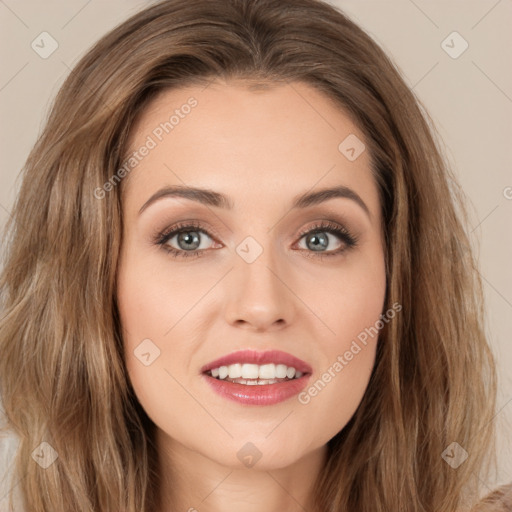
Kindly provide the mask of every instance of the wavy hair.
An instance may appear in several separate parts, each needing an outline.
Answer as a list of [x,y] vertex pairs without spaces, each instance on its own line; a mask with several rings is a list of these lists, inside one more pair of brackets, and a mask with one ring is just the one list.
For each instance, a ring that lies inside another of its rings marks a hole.
[[[397,67],[370,36],[336,8],[318,0],[165,0],[146,8],[108,33],[80,60],[58,92],[42,133],[27,160],[20,189],[7,228],[5,263],[0,283],[3,314],[0,324],[0,389],[8,425],[20,438],[15,471],[27,510],[34,512],[148,512],[156,509],[159,481],[153,424],[136,399],[125,368],[115,290],[118,256],[122,241],[122,183],[101,200],[93,193],[114,175],[124,160],[132,125],[151,100],[164,90],[208,83],[216,79],[239,79],[253,85],[304,82],[333,99],[365,134],[374,177],[379,189],[385,234],[387,287],[384,312],[397,302],[403,306],[401,314],[380,332],[374,369],[363,399],[350,421],[328,444],[328,461],[316,480],[314,489],[319,511],[452,512],[475,503],[480,492],[479,478],[484,478],[495,459],[493,415],[495,411],[496,380],[495,363],[485,335],[481,282],[467,234],[468,216],[464,196],[446,162],[433,121],[403,79]],[[33,462],[31,453],[45,440],[59,457],[45,470]],[[470,455],[455,471],[441,456],[454,441]]]

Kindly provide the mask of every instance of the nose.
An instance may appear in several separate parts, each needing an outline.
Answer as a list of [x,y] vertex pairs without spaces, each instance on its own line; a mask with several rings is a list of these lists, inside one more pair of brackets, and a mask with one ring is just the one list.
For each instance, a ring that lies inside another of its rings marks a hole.
[[287,283],[287,272],[283,269],[283,265],[278,265],[270,250],[265,249],[262,254],[253,262],[249,263],[238,257],[234,267],[225,283],[225,305],[225,319],[231,325],[248,329],[258,332],[269,330],[281,329],[293,322],[296,309],[295,303],[297,299]]

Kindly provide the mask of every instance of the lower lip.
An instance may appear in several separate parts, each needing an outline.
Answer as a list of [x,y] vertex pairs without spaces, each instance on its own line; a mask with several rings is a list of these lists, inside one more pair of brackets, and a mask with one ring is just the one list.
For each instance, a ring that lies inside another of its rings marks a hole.
[[270,405],[282,402],[300,393],[306,385],[309,378],[309,374],[305,374],[300,378],[267,385],[245,385],[222,380],[203,374],[209,384],[215,392],[224,397],[239,403],[250,405]]

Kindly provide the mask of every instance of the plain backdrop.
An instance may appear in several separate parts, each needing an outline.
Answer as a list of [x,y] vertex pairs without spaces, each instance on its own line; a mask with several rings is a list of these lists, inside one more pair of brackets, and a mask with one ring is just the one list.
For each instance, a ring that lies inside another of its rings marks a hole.
[[[512,0],[444,1],[410,0],[333,0],[329,2],[339,7],[372,36],[390,56],[406,81],[431,115],[446,147],[447,155],[472,205],[471,238],[479,248],[480,270],[485,288],[488,316],[487,332],[499,364],[500,382],[497,413],[494,419],[499,431],[499,468],[494,480],[486,483],[489,488],[512,480],[512,372],[511,320],[512,316],[512,166]],[[0,228],[4,227],[19,186],[19,172],[42,127],[51,100],[75,63],[98,38],[132,14],[151,3],[134,0],[44,0],[0,0],[0,110],[1,114],[0,137]],[[7,460],[14,449],[14,442],[1,444],[0,455]],[[45,51],[58,44],[51,56],[41,55],[43,45],[39,42],[39,53],[34,49],[42,37],[46,38]],[[0,487],[0,510],[7,503]]]

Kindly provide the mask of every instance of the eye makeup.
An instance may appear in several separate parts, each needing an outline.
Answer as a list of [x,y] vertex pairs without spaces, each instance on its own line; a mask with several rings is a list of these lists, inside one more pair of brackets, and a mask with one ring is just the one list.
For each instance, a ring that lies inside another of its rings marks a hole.
[[[186,221],[175,224],[156,233],[153,237],[153,244],[159,246],[172,257],[177,259],[195,257],[195,258],[204,256],[214,249],[201,249],[187,250],[174,247],[168,243],[177,236],[194,233],[196,240],[207,236],[217,243],[219,243],[215,235],[210,234],[209,229],[200,222],[196,221]],[[350,232],[348,229],[341,225],[328,220],[320,220],[299,233],[298,237],[299,241],[306,237],[314,237],[313,239],[317,241],[321,240],[325,241],[326,237],[319,236],[327,233],[331,236],[327,237],[329,243],[332,235],[343,244],[337,250],[321,251],[316,251],[308,249],[297,249],[307,257],[316,258],[334,257],[342,254],[356,246],[358,242],[358,237]]]

